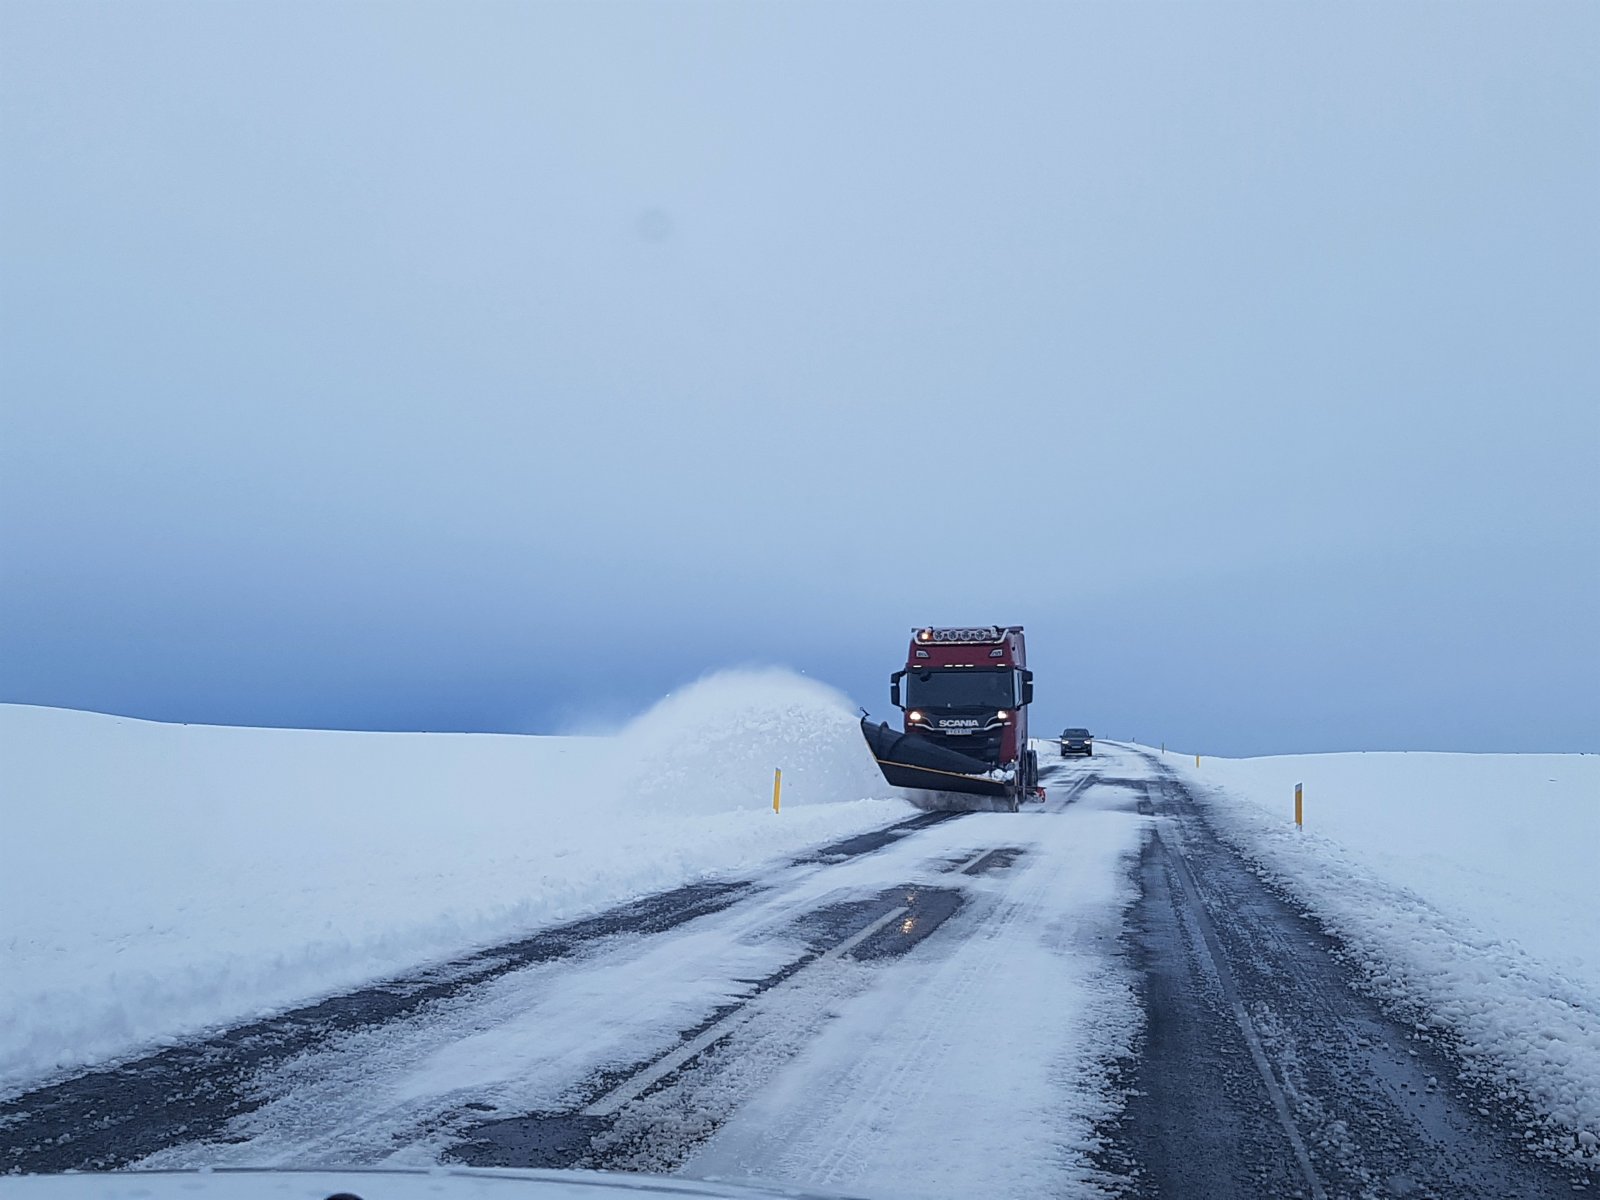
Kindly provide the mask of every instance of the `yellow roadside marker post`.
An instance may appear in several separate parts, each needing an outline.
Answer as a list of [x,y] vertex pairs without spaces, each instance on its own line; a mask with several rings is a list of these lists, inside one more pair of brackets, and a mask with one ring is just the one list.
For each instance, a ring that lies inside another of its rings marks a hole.
[[775,768],[772,808],[775,814],[780,812],[781,792],[781,768]]
[[1197,753],[1195,760],[1197,769],[1201,764],[1201,756]]
[[1295,784],[1295,822],[1298,829],[1303,829],[1303,792],[1301,783]]

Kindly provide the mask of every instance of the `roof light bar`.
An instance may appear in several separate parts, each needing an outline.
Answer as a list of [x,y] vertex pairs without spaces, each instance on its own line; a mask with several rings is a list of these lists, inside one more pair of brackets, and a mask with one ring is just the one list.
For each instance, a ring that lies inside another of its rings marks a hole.
[[917,642],[943,644],[958,644],[1003,641],[1004,631],[997,626],[988,627],[925,627],[916,631],[915,636]]

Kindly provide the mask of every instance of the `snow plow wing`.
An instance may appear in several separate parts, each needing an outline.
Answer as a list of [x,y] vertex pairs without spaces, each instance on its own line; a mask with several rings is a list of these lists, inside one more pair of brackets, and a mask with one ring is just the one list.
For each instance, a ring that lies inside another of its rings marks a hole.
[[1010,797],[1015,786],[1011,780],[994,777],[995,768],[990,764],[949,749],[916,734],[899,732],[884,723],[872,724],[865,716],[861,720],[862,732],[887,782],[896,787],[997,797]]

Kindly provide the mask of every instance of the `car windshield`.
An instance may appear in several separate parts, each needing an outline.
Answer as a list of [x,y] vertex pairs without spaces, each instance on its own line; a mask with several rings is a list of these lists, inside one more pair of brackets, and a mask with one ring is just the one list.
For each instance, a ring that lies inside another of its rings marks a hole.
[[912,708],[952,709],[957,708],[998,709],[1014,707],[1016,700],[1016,674],[1012,669],[996,670],[955,669],[951,670],[930,670],[909,674],[907,678],[906,705]]
[[1090,737],[1089,730],[1080,728],[1064,729],[1062,736],[1066,738],[1085,738]]

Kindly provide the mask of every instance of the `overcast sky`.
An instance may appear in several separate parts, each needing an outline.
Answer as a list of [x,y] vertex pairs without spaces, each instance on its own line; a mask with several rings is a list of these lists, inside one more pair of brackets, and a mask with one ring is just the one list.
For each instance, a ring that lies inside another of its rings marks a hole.
[[1090,4],[446,3],[0,3],[0,698],[176,720],[369,728],[559,731],[614,719],[718,665],[780,663],[833,683],[879,715],[913,623],[1025,623],[1039,683],[1035,720],[1218,753],[1374,748],[1600,750],[1600,16],[1595,4]]

